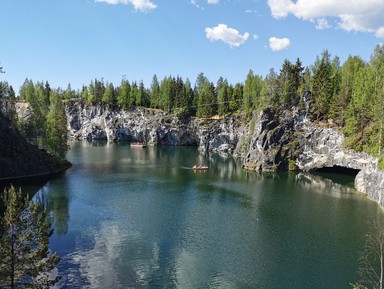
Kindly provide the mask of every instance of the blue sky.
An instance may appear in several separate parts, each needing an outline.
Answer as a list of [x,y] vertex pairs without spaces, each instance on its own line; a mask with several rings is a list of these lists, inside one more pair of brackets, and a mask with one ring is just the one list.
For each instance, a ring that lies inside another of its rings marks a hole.
[[105,0],[0,0],[1,21],[0,26],[0,64],[7,73],[0,75],[0,80],[7,80],[17,91],[26,78],[36,81],[48,81],[52,87],[67,87],[69,82],[76,89],[96,78],[119,84],[123,76],[132,81],[144,81],[145,86],[150,87],[153,75],[157,74],[159,80],[169,75],[189,78],[194,85],[198,73],[203,72],[214,84],[221,75],[233,84],[244,81],[249,70],[263,76],[272,68],[278,71],[286,58],[294,63],[298,56],[305,66],[312,64],[325,48],[334,56],[338,55],[343,63],[349,55],[358,55],[368,61],[375,46],[384,41],[384,0],[296,0]]

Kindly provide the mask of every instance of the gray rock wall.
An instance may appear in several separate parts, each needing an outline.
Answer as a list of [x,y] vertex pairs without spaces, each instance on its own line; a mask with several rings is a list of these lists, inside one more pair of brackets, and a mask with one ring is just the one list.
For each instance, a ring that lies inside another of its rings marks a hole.
[[192,118],[187,120],[183,120],[171,115],[158,110],[139,108],[127,111],[123,110],[113,110],[104,105],[99,105],[91,106],[75,101],[70,101],[66,106],[69,133],[71,138],[76,139],[86,139],[90,140],[105,139],[109,141],[139,141],[154,145],[191,146],[197,146],[202,150],[206,151],[223,152],[233,154],[236,148],[241,130],[241,120],[235,117],[231,117],[217,120]]
[[287,170],[293,163],[300,171],[309,172],[320,168],[337,166],[359,170],[355,180],[356,188],[378,203],[384,210],[384,173],[377,168],[378,159],[364,153],[359,153],[343,148],[344,136],[333,129],[316,126],[307,119],[305,114],[300,112],[296,109],[277,114],[270,108],[256,115],[246,123],[239,117],[228,117],[217,120],[192,118],[184,121],[176,117],[163,112],[150,109],[138,109],[130,111],[116,110],[111,110],[102,105],[88,106],[82,103],[72,101],[67,104],[68,127],[71,138],[92,140],[99,139],[106,139],[110,141],[126,140],[131,141],[143,141],[154,145],[197,146],[203,151],[226,153],[242,158],[244,168],[248,170],[261,171]]

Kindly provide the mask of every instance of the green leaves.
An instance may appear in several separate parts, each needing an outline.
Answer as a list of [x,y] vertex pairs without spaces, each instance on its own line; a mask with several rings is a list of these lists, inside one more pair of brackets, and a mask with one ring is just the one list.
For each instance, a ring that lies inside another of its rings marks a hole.
[[49,278],[49,272],[54,269],[60,258],[55,254],[50,254],[48,246],[49,244],[49,238],[53,233],[47,216],[47,212],[40,200],[35,200],[29,201],[28,195],[23,197],[21,190],[16,190],[12,185],[9,189],[5,189],[2,197],[5,210],[4,214],[0,220],[1,235],[0,244],[0,287],[13,288],[47,288],[57,282],[58,278],[52,279]]

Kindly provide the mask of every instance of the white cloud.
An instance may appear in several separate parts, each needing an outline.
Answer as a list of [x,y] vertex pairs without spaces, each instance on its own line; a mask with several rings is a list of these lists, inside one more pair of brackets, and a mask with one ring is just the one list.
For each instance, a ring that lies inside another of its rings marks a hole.
[[325,27],[321,24],[325,24],[326,18],[330,17],[338,19],[338,26],[347,31],[370,32],[374,33],[379,37],[383,37],[384,21],[382,15],[384,15],[384,0],[351,0],[347,1],[333,0],[299,0],[295,1],[289,0],[268,0],[268,4],[271,10],[272,16],[277,19],[287,17],[289,13],[300,19],[314,21],[317,23],[317,27]]
[[253,37],[254,40],[258,40],[259,38],[260,37],[256,34],[254,34]]
[[200,6],[196,1],[197,0],[191,0],[190,3],[191,4],[198,8],[199,9],[204,10],[204,7]]
[[231,28],[224,24],[219,24],[218,26],[211,28],[207,27],[205,30],[206,34],[206,37],[211,41],[215,41],[220,40],[228,44],[232,47],[237,47],[244,43],[249,37],[249,33],[245,32],[243,35],[239,33],[239,31],[235,29]]
[[323,17],[322,18],[316,19],[316,29],[320,30],[327,29],[331,27],[329,24],[327,19]]
[[219,2],[219,0],[208,0],[208,4],[218,4]]
[[158,6],[149,0],[95,0],[95,2],[103,2],[105,3],[114,5],[119,4],[123,4],[127,5],[130,4],[137,10],[144,12],[154,9]]
[[269,47],[270,47],[272,51],[278,51],[283,50],[289,47],[291,43],[289,39],[287,38],[280,38],[273,37],[269,38]]

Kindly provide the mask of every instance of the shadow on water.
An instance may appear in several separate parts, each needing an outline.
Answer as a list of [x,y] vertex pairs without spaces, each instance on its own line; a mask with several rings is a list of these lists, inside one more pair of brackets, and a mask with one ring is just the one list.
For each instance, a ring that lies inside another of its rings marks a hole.
[[312,172],[313,175],[315,175],[323,177],[329,179],[338,184],[343,185],[350,187],[354,187],[354,181],[356,176],[359,172],[360,170],[349,168],[338,166],[335,166],[331,167],[326,167],[318,169]]
[[[134,148],[125,143],[113,144],[105,142],[74,143],[68,158],[74,165],[66,173],[36,189],[45,198],[55,229],[50,246],[63,258],[58,270],[64,276],[61,288],[266,288],[347,288],[355,279],[356,263],[359,251],[363,245],[367,219],[381,216],[375,205],[353,189],[353,177],[324,172],[310,174],[298,173],[248,173],[241,169],[241,162],[232,158],[215,154],[202,154],[194,147],[160,147]],[[191,168],[195,164],[206,164],[210,169],[195,173]]]

